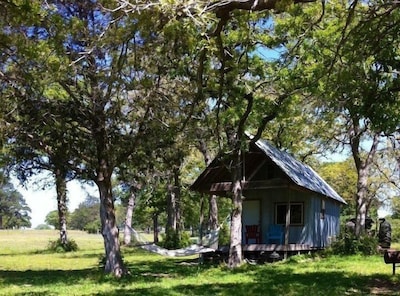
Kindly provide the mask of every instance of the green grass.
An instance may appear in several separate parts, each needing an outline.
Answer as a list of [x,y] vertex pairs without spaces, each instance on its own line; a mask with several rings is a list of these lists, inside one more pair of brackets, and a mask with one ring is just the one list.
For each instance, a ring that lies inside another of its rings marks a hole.
[[2,230],[0,234],[0,295],[155,295],[288,295],[398,295],[397,288],[400,283],[400,275],[392,276],[391,265],[384,264],[382,256],[356,256],[320,258],[308,258],[304,256],[296,256],[284,262],[260,265],[246,265],[234,270],[229,270],[223,265],[197,264],[197,257],[181,258],[166,258],[134,248],[123,248],[124,260],[131,274],[121,280],[105,275],[98,267],[99,259],[103,254],[103,241],[101,235],[91,235],[80,232],[69,231],[69,237],[78,242],[79,251],[72,253],[48,253],[46,249],[48,242],[58,238],[57,231],[10,231]]

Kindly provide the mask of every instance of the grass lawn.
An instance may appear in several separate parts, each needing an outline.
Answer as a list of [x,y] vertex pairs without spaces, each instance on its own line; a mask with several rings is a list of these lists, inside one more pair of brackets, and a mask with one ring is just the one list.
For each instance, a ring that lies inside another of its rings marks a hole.
[[103,254],[103,241],[101,235],[90,235],[82,232],[70,231],[68,236],[77,242],[81,250],[71,253],[47,253],[46,248],[48,241],[58,239],[57,231],[40,230],[10,231],[3,229],[0,233],[0,295],[155,295],[171,296],[176,295],[308,295],[400,295],[400,267],[397,275],[392,276],[392,266],[384,264],[382,256],[371,256],[367,257],[357,256],[318,258],[307,258],[303,256],[296,256],[286,261],[271,264],[255,265],[246,265],[234,270],[229,270],[223,265],[197,264],[197,257],[181,258],[167,258],[134,248],[123,248],[124,260],[131,274],[121,280],[105,275],[99,267],[100,258]]

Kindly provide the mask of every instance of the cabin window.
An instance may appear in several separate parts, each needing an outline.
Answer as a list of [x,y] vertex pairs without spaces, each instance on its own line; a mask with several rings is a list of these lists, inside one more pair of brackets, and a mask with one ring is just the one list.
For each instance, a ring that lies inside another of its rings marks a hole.
[[322,199],[321,202],[321,212],[320,217],[321,219],[325,219],[326,210],[325,205],[325,200]]
[[[290,225],[303,225],[303,216],[304,218],[303,209],[303,203],[290,203]],[[289,203],[277,203],[275,207],[275,223],[277,224],[281,224],[285,225],[286,223],[286,215]]]

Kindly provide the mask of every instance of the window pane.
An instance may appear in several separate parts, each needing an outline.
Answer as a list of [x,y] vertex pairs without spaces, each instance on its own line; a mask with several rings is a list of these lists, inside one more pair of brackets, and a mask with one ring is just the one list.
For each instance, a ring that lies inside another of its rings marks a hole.
[[[303,224],[303,203],[294,203],[290,204],[290,225],[299,225]],[[286,223],[286,216],[287,208],[288,204],[280,203],[276,203],[275,206],[275,223],[277,224],[281,224],[285,225]]]
[[291,212],[291,216],[290,223],[293,224],[303,224],[302,217],[303,219],[302,208],[303,208],[302,204],[291,204],[291,208],[290,206]]
[[286,224],[286,204],[277,204],[276,207],[276,224]]

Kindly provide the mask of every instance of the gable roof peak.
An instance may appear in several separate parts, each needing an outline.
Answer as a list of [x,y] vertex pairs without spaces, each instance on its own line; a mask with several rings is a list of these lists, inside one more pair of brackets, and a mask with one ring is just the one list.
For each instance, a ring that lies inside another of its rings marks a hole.
[[278,149],[266,140],[259,139],[254,144],[267,156],[297,185],[331,198],[343,204],[347,204],[345,200],[309,166],[299,161],[287,152]]

